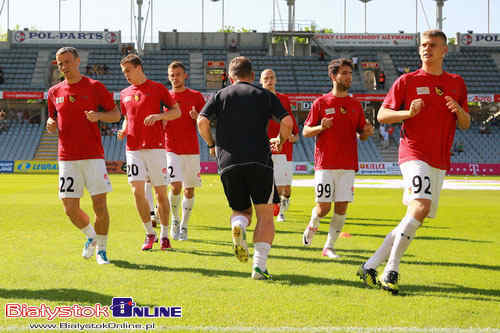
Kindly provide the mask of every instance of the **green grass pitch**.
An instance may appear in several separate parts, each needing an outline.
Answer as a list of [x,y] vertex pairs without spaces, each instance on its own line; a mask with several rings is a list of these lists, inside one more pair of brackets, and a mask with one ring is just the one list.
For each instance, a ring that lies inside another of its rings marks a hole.
[[[320,256],[326,237],[330,214],[323,220],[310,248],[302,247],[301,238],[314,204],[313,187],[294,187],[286,222],[276,223],[276,236],[267,266],[275,281],[255,281],[250,278],[251,261],[243,265],[232,255],[228,208],[218,177],[214,175],[203,176],[203,186],[196,191],[196,201],[189,227],[189,241],[173,241],[173,251],[140,252],[144,234],[125,175],[111,175],[114,190],[108,197],[111,222],[108,250],[111,265],[99,266],[93,259],[85,261],[80,255],[85,238],[68,220],[57,197],[57,175],[0,175],[0,306],[0,330],[27,331],[30,324],[127,322],[131,324],[154,323],[156,329],[174,332],[222,331],[229,332],[287,332],[398,331],[429,331],[452,332],[457,329],[500,331],[500,191],[443,190],[437,219],[427,219],[401,263],[400,295],[394,296],[382,291],[365,288],[355,274],[357,267],[368,258],[406,212],[401,202],[401,189],[355,189],[355,200],[349,207],[344,231],[353,237],[339,239],[336,246],[342,258],[334,261]],[[69,318],[52,320],[30,318],[14,319],[5,317],[5,304],[10,303],[56,306],[110,304],[113,297],[130,297],[140,306],[182,306],[183,318]],[[85,194],[81,204],[85,211],[91,212],[89,196]],[[247,236],[250,240],[255,224],[254,219]]]

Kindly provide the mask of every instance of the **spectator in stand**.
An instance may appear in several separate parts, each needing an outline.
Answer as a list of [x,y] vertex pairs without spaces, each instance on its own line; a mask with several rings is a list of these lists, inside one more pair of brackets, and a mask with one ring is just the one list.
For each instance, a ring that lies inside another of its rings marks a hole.
[[94,74],[93,69],[90,65],[87,65],[86,68],[86,74],[89,75]]
[[320,61],[324,61],[325,59],[325,54],[323,50],[320,50],[319,55],[319,59]]
[[397,144],[395,140],[394,135],[393,135],[395,130],[393,126],[389,126],[387,129],[387,138],[388,136],[387,142],[387,146],[388,148],[391,144],[391,142],[394,142],[394,145],[397,146]]
[[479,130],[480,134],[490,134],[490,130],[488,126],[484,122],[480,124]]
[[352,59],[353,69],[356,70],[358,69],[358,64],[359,58],[356,56],[352,57]]
[[0,66],[0,84],[3,84],[4,82],[4,74],[2,69]]
[[221,77],[222,81],[222,88],[225,88],[226,86],[228,77],[226,69],[224,69],[224,70]]
[[454,147],[453,152],[457,152],[459,154],[464,152],[464,147],[463,142],[459,141],[460,142],[455,143]]
[[236,52],[238,49],[238,45],[236,40],[234,39],[233,38],[230,44],[230,47],[229,48],[230,52]]
[[4,132],[2,131],[7,131],[9,126],[8,125],[6,117],[6,113],[3,109],[1,110],[0,111],[0,133]]
[[385,125],[381,124],[379,128],[380,135],[383,140],[382,144],[382,148],[386,149],[389,145],[389,138],[388,133],[386,130]]
[[385,89],[385,75],[384,71],[380,71],[378,75],[378,87],[381,89]]

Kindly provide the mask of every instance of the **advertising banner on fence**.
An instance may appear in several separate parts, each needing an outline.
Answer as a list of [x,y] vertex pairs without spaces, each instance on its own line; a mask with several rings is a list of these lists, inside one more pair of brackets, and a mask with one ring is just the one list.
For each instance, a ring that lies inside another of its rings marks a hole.
[[20,30],[16,31],[10,31],[10,36],[9,40],[12,44],[21,45],[33,45],[42,44],[46,45],[48,44],[52,45],[75,44],[98,45],[119,45],[121,41],[121,36],[120,31],[41,31]]
[[452,175],[484,175],[482,176],[491,175],[500,175],[500,164],[493,164],[471,163],[452,163],[450,169],[447,174]]
[[462,47],[500,47],[500,34],[494,33],[477,33],[479,34],[471,33],[464,33],[466,34],[457,33],[457,40],[461,48]]
[[293,173],[296,174],[313,174],[314,172],[314,163],[312,162],[293,162]]
[[399,166],[397,162],[359,162],[358,165],[359,167],[358,174],[365,175],[399,175],[401,174]]
[[201,169],[201,173],[204,174],[217,174],[217,165],[215,161],[209,161],[207,162],[202,162],[200,163]]
[[8,161],[2,160],[4,161],[0,161],[0,173],[13,173],[14,165],[14,161]]
[[3,99],[44,99],[44,93],[40,91],[31,91],[33,92],[27,91],[24,92],[20,91],[4,91],[3,94]]
[[319,45],[329,47],[346,47],[356,46],[379,47],[411,47],[417,45],[417,34],[410,34],[370,33],[364,34],[346,33],[348,34],[340,33],[335,34],[317,34],[312,37]]
[[38,160],[17,160],[14,164],[14,173],[43,173],[58,174],[58,161]]

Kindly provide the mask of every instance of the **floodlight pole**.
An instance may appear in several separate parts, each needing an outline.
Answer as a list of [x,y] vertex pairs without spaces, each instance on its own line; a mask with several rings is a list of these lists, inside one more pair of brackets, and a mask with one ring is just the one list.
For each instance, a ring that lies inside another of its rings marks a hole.
[[440,30],[444,29],[443,28],[443,20],[444,22],[443,14],[442,9],[443,11],[444,2],[448,0],[435,0],[436,2],[436,28]]
[[372,0],[359,0],[364,3],[364,21],[365,31],[365,35],[367,32],[367,3]]
[[490,33],[490,0],[488,0],[488,33]]
[[81,26],[82,16],[81,11],[82,9],[81,4],[81,0],[79,0],[79,31],[81,31]]
[[59,0],[58,3],[58,30],[60,33],[61,29],[61,0]]
[[344,0],[344,33],[346,33],[346,22],[347,18],[346,11],[346,1],[348,0]]
[[141,11],[143,3],[143,0],[137,0],[138,10],[138,28],[137,45],[137,49],[139,54],[142,55],[142,20]]

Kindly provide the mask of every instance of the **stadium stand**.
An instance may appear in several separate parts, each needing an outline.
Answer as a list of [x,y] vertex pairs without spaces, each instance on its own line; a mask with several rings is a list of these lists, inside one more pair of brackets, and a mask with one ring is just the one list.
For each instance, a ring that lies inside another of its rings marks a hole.
[[0,133],[0,159],[5,160],[30,160],[34,158],[35,152],[38,146],[43,129],[43,125],[37,124],[30,124],[11,121],[8,130]]

